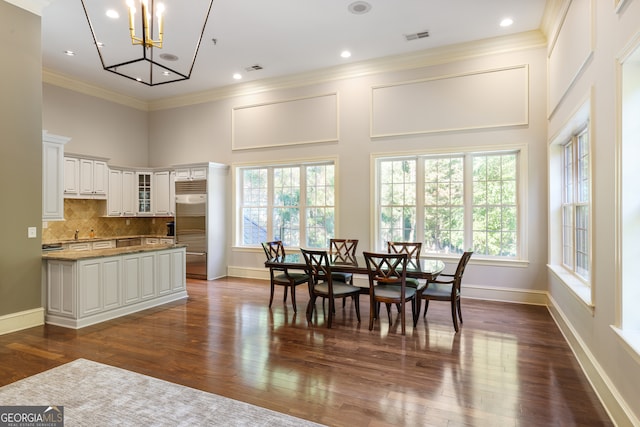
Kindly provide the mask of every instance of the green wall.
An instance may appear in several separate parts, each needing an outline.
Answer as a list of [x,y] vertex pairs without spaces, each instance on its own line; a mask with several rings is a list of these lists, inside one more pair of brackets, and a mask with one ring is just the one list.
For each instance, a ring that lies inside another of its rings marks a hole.
[[[42,200],[42,115],[41,111],[42,97],[41,24],[39,16],[0,0],[0,56],[2,63],[0,71],[0,237],[0,316],[42,307],[41,294],[41,252]],[[37,227],[37,239],[27,239],[27,227]]]

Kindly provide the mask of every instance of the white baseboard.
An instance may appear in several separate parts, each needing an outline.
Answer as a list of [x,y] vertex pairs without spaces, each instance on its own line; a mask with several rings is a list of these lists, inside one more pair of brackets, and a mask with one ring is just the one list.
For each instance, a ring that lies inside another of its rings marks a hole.
[[620,426],[640,426],[640,421],[635,416],[627,403],[620,395],[617,389],[573,327],[564,313],[552,297],[548,294],[548,302],[547,306],[552,317],[560,329],[592,387],[615,425]]
[[0,335],[9,333],[37,326],[44,324],[44,315],[45,311],[43,307],[32,309],[6,315],[0,317]]

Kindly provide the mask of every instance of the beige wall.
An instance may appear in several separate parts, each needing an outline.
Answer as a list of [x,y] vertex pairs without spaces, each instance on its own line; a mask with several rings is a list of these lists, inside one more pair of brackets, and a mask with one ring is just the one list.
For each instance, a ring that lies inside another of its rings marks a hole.
[[[371,230],[370,167],[372,154],[395,153],[491,146],[498,147],[523,143],[528,149],[526,249],[528,262],[517,266],[506,263],[483,263],[473,260],[465,275],[468,295],[491,299],[522,300],[530,302],[543,301],[546,288],[545,266],[547,258],[546,177],[546,61],[544,40],[541,34],[538,39],[524,43],[521,38],[507,39],[500,47],[509,46],[508,52],[484,46],[480,49],[469,48],[468,55],[434,60],[434,64],[402,70],[373,73],[369,75],[308,84],[290,88],[266,90],[253,94],[242,94],[187,107],[150,112],[150,166],[178,163],[213,161],[232,165],[250,162],[262,162],[317,158],[330,156],[337,159],[338,189],[337,236],[358,238],[362,249],[373,249]],[[408,135],[371,139],[370,124],[371,87],[421,79],[436,79],[443,76],[460,75],[521,65],[528,66],[529,117],[526,125]],[[232,109],[238,107],[314,96],[338,92],[339,104],[339,142],[284,146],[239,151],[232,148]],[[231,274],[259,277],[264,273],[264,254],[260,248],[252,249],[233,247],[229,241],[228,259]],[[230,197],[227,230],[232,230],[233,207]],[[447,261],[453,265],[458,259],[451,258]],[[478,49],[487,53],[477,56]]]
[[[42,72],[41,55],[40,17],[0,0],[0,57],[4,58],[0,70],[0,168],[2,175],[0,186],[2,237],[3,243],[0,247],[0,316],[41,308],[41,261],[40,234],[42,211],[42,179],[41,76]],[[27,227],[37,227],[39,238],[27,239]]]
[[144,167],[148,166],[148,112],[45,83],[43,87],[42,120],[42,128],[53,134],[72,138],[65,146],[65,152],[102,157],[109,159],[108,163],[115,166]]

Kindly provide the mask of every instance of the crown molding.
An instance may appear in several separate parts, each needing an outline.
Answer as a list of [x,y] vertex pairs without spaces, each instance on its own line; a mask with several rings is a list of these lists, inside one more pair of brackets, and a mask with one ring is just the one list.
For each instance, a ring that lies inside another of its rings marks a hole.
[[6,2],[31,12],[39,16],[42,16],[42,12],[43,8],[50,4],[52,0],[5,0]]
[[349,64],[276,78],[258,80],[175,97],[153,100],[148,102],[110,91],[58,74],[50,70],[43,70],[43,82],[58,86],[146,111],[155,111],[188,106],[241,96],[282,89],[292,88],[395,71],[414,69],[491,55],[542,47],[546,47],[547,39],[541,31],[535,30],[518,34],[447,46],[416,52]]
[[140,110],[149,111],[149,106],[148,102],[112,91],[107,90],[69,77],[51,70],[43,68],[42,78],[43,82],[87,95],[99,98]]
[[484,56],[533,48],[546,47],[547,40],[541,31],[535,30],[514,35],[493,38],[461,44],[447,46],[401,55],[393,56],[350,64],[282,77],[255,81],[182,96],[150,101],[149,106],[150,111],[181,107],[201,103],[210,102],[235,96],[254,94],[273,90],[291,88],[371,75],[402,70],[420,68]]

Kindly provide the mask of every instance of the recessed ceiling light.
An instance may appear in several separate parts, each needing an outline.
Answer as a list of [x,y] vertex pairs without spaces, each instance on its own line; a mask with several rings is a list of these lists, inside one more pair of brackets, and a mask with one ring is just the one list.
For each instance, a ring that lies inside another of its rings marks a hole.
[[367,2],[363,1],[355,1],[348,5],[348,9],[351,13],[356,14],[364,14],[370,11],[372,6]]
[[233,73],[233,77],[235,80],[239,80],[242,79],[242,75],[239,73],[235,73],[234,75]]
[[141,82],[142,82],[142,78],[138,77],[137,76],[136,81]]
[[500,22],[500,26],[503,27],[507,27],[512,25],[513,23],[513,19],[509,18],[505,18]]
[[168,71],[163,71],[162,74],[164,76],[169,76],[171,73]]
[[113,19],[117,19],[119,18],[119,14],[116,10],[112,9],[110,9],[106,11],[106,16]]
[[64,51],[65,55],[70,56],[75,56],[75,52],[74,52],[70,50],[66,50]]
[[343,58],[347,58],[351,57],[351,52],[347,50],[346,50],[342,52],[341,52],[340,56]]

